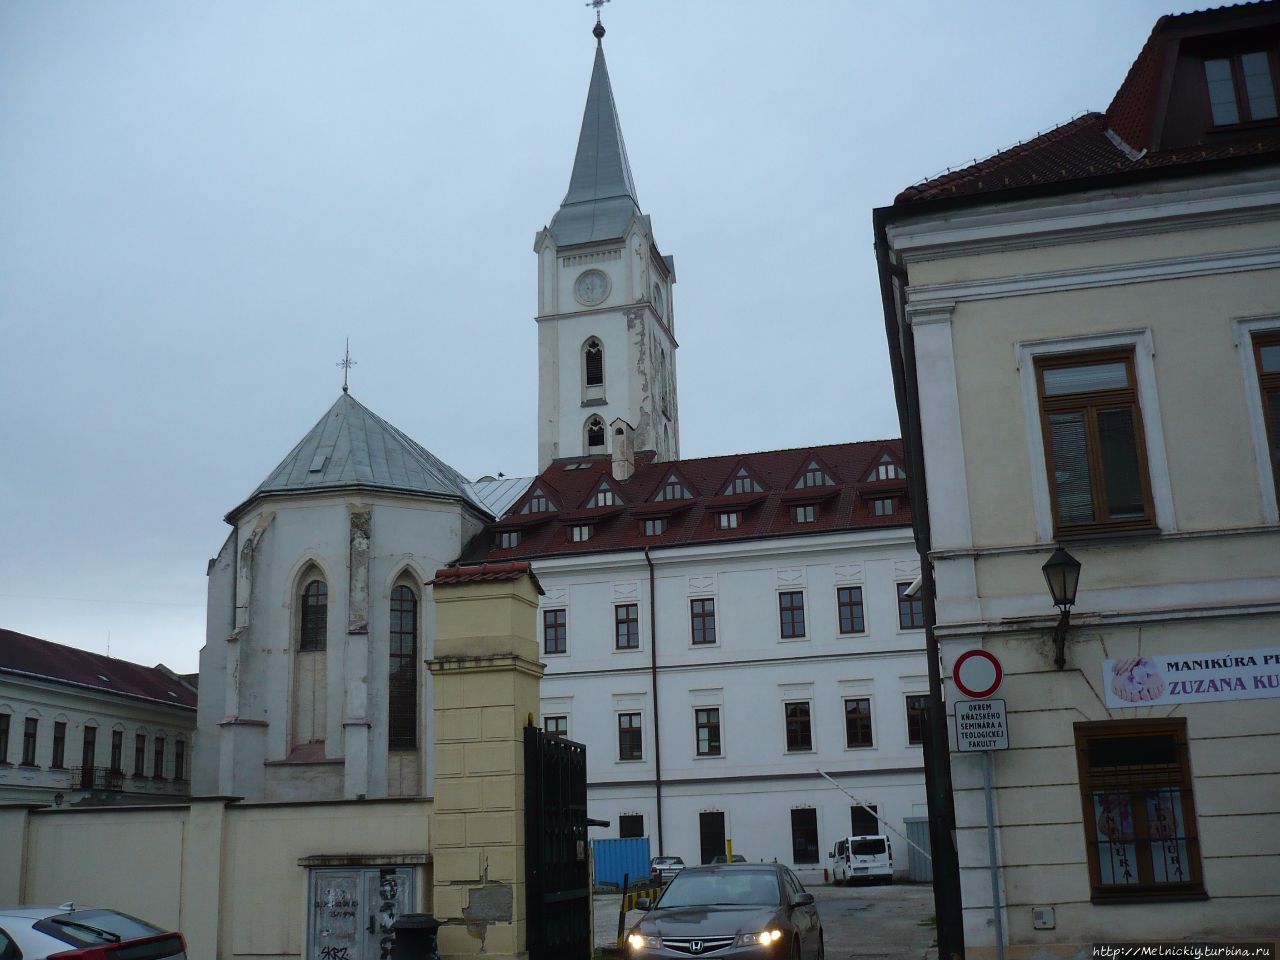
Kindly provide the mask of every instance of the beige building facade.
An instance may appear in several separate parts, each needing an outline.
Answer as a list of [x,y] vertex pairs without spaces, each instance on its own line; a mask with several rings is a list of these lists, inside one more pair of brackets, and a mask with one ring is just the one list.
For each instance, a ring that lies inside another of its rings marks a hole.
[[[993,754],[1000,915],[1008,956],[1070,956],[1080,945],[1100,941],[1274,939],[1280,931],[1280,532],[1277,509],[1280,345],[1280,151],[1272,112],[1243,86],[1237,119],[1253,109],[1259,122],[1247,131],[1201,99],[1219,71],[1266,60],[1274,82],[1276,9],[1264,6],[1163,18],[1107,113],[1087,115],[1005,154],[906,191],[876,216],[890,343],[909,446],[923,461],[928,522],[916,531],[934,576],[932,632],[940,651],[953,752],[955,702],[967,699],[947,674],[966,649],[986,649],[1003,665],[1009,748]],[[996,945],[981,752],[950,753],[965,943],[970,956],[990,955]],[[1054,608],[1040,568],[1060,545],[1080,562],[1079,587],[1058,668]]]

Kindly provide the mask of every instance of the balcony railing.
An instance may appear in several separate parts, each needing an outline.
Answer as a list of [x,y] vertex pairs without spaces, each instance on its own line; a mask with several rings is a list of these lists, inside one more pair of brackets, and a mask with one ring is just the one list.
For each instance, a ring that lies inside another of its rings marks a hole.
[[102,767],[71,767],[70,772],[73,789],[105,791],[123,791],[124,787],[125,775],[123,771]]

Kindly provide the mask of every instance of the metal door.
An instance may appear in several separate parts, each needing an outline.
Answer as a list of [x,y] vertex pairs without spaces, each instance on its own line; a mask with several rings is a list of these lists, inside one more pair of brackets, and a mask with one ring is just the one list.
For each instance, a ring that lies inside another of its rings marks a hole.
[[587,844],[586,765],[584,746],[561,737],[549,736],[533,725],[525,727],[525,789],[526,877],[529,960],[589,960],[592,950]]
[[390,956],[393,922],[402,914],[414,910],[414,870],[406,867],[362,867],[335,869],[312,869],[309,876],[309,897],[308,960],[387,960]]

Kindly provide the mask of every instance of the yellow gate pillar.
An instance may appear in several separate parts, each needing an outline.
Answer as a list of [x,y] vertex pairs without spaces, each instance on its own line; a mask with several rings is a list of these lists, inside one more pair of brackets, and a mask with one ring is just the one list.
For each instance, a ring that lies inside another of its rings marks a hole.
[[446,960],[482,954],[493,960],[526,958],[527,928],[525,869],[523,727],[539,713],[539,684],[545,667],[539,662],[536,623],[540,586],[527,561],[439,569],[433,582],[437,626],[434,658],[426,663],[433,677],[435,762],[433,815],[430,835],[433,855],[433,911],[444,924],[439,931],[440,955]]

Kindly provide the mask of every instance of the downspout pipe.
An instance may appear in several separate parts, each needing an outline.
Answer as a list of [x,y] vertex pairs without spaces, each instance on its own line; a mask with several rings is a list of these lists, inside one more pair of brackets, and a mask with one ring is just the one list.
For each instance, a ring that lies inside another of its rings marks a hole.
[[931,534],[913,331],[905,317],[905,290],[908,279],[906,270],[893,262],[887,233],[888,207],[873,211],[876,256],[893,379],[908,468],[908,482],[914,537],[920,561],[922,613],[924,618],[929,689],[929,705],[923,751],[933,861],[935,913],[937,922],[939,957],[943,960],[963,960],[965,952],[958,854],[955,845],[955,817],[946,714],[942,691],[940,648],[936,633],[936,586],[930,558]]
[[644,549],[644,556],[649,573],[650,672],[651,692],[653,703],[656,820],[658,856],[664,855],[662,790],[663,786],[661,758],[661,726],[659,720],[658,680],[656,647],[656,614],[655,567],[650,555],[650,550],[647,545]]

